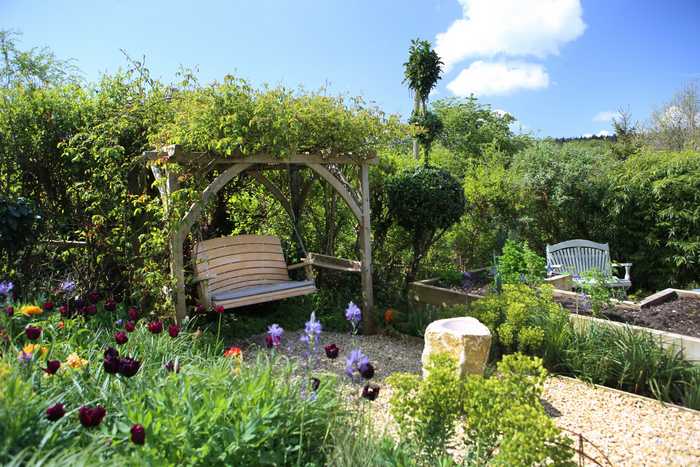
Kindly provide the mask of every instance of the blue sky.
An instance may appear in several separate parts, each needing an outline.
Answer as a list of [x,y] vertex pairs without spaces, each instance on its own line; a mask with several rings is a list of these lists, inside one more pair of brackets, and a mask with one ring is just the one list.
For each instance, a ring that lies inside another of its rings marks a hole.
[[101,72],[112,71],[125,64],[120,48],[137,58],[144,55],[154,75],[169,82],[180,65],[197,68],[204,83],[232,73],[256,82],[315,88],[327,84],[332,92],[364,96],[390,113],[410,114],[411,98],[403,83],[403,66],[411,39],[418,37],[433,41],[450,66],[432,99],[476,91],[481,101],[514,114],[526,129],[538,136],[572,136],[612,129],[604,114],[628,106],[636,120],[646,120],[652,110],[671,98],[674,92],[688,81],[700,79],[700,0],[522,0],[270,1],[82,1],[0,0],[0,28],[21,31],[21,47],[48,46],[61,58],[72,58],[88,80],[96,80]]

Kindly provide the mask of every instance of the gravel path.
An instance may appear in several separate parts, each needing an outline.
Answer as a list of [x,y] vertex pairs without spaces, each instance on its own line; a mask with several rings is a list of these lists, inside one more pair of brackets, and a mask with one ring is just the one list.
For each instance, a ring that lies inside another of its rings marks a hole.
[[[664,405],[659,402],[598,386],[593,386],[571,378],[550,377],[545,384],[543,400],[546,409],[560,427],[580,434],[600,449],[614,466],[658,466],[663,465],[686,466],[700,466],[700,412]],[[398,371],[419,373],[421,368],[422,339],[412,337],[360,336],[353,338],[346,334],[322,333],[322,345],[334,343],[340,347],[341,353],[338,359],[330,360],[323,356],[319,360],[319,369],[343,374],[346,354],[353,348],[358,347],[367,355],[376,367],[375,381],[381,385],[380,397],[374,402],[377,424],[393,431],[391,418],[388,412],[388,401],[391,394],[389,387],[380,383],[390,374]],[[300,333],[287,332],[284,339],[284,352],[298,356],[306,346],[299,341]],[[595,457],[597,453],[590,444],[584,444],[585,452]],[[259,345],[264,345],[264,336],[258,336],[250,340]],[[579,439],[572,434],[577,443]]]

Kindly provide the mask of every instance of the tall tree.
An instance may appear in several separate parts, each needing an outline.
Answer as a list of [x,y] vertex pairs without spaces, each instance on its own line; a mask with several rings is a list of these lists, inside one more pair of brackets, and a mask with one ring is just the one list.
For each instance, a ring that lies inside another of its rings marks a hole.
[[[413,116],[416,120],[426,114],[427,103],[429,94],[436,85],[441,76],[443,63],[439,56],[432,48],[429,41],[414,38],[409,49],[409,56],[408,61],[404,63],[404,79],[403,83],[407,84],[409,88],[414,94],[414,103]],[[414,158],[419,159],[418,138],[415,138],[413,144]]]

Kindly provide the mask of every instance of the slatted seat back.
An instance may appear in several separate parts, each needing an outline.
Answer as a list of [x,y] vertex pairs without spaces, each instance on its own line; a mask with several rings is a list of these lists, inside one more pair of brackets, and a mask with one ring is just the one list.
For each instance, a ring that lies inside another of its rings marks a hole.
[[580,275],[586,272],[594,269],[600,271],[607,277],[612,276],[612,271],[608,243],[603,244],[585,240],[578,239],[563,242],[553,245],[547,245],[546,249],[547,263],[549,267],[557,265],[561,266],[561,271]]
[[221,237],[199,242],[195,247],[194,253],[195,261],[195,271],[197,276],[210,278],[207,282],[207,292],[210,296],[220,290],[234,291],[239,289],[290,280],[286,262],[284,257],[280,239],[273,236],[242,235],[233,237]]

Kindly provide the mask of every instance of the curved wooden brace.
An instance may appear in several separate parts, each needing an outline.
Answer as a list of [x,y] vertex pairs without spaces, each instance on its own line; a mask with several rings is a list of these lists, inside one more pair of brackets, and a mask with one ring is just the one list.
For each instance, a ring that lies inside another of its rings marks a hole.
[[242,164],[237,164],[233,165],[217,176],[207,187],[202,193],[201,199],[192,204],[190,208],[180,221],[178,232],[183,239],[200,216],[203,209],[207,202],[233,178],[253,165],[252,163],[246,163]]
[[362,212],[360,208],[352,195],[348,190],[327,168],[320,164],[314,163],[307,163],[306,165],[316,172],[320,176],[330,184],[341,196],[345,201],[359,222],[362,222]]

